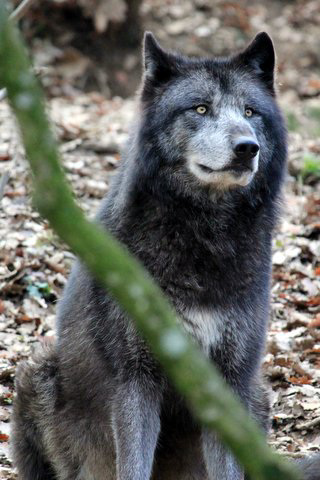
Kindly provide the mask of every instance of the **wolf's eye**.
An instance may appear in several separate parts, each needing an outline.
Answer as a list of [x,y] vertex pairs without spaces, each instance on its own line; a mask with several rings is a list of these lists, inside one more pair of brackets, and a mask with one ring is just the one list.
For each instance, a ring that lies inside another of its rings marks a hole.
[[202,115],[205,115],[203,114],[207,113],[207,107],[204,105],[200,105],[196,107],[197,114],[198,113]]
[[245,111],[245,116],[248,117],[252,117],[253,113],[253,110],[250,108],[246,108]]

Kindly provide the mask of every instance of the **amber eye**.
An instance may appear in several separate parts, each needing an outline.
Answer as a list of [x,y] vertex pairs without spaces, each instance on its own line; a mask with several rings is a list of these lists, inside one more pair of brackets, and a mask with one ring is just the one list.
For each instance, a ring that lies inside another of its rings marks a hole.
[[202,115],[204,115],[207,111],[207,107],[204,105],[200,105],[196,107],[197,114],[198,113]]
[[245,111],[245,116],[247,117],[251,117],[253,114],[253,110],[250,108],[246,108]]

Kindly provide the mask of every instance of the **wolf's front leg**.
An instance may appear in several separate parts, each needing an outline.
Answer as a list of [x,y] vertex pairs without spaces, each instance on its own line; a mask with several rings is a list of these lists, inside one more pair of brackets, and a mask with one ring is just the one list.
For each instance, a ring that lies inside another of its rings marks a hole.
[[233,456],[221,443],[215,434],[210,432],[204,431],[202,435],[203,451],[205,463],[209,480],[244,480],[244,473],[242,468],[238,464]]
[[117,480],[149,480],[151,476],[153,461],[158,437],[160,429],[160,402],[161,394],[153,384],[153,389],[149,386],[144,385],[140,382],[133,380],[120,386],[118,389],[113,402],[112,423],[115,441],[116,451],[117,473]]

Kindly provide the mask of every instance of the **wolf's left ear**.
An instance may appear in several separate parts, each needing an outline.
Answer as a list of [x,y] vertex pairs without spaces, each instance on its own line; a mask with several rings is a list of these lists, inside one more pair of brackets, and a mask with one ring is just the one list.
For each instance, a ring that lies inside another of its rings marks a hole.
[[249,45],[240,55],[241,61],[256,73],[259,77],[274,94],[274,83],[275,61],[275,53],[273,43],[269,35],[263,31],[261,33],[257,34],[253,41]]
[[158,83],[160,81],[165,80],[171,76],[174,71],[174,56],[170,53],[166,52],[159,44],[151,32],[146,32],[144,36],[143,50],[143,54],[145,73],[147,79],[156,79]]

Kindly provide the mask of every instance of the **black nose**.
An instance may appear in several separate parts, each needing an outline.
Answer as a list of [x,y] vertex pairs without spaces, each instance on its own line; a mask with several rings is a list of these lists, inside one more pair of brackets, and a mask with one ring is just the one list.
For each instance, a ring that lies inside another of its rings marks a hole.
[[234,147],[234,152],[236,156],[237,159],[242,160],[250,160],[254,157],[255,157],[259,150],[259,145],[253,140],[249,138],[241,137],[243,138],[238,139],[235,144]]

